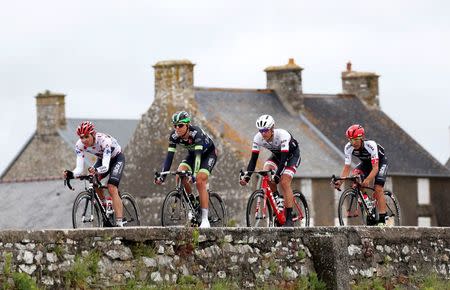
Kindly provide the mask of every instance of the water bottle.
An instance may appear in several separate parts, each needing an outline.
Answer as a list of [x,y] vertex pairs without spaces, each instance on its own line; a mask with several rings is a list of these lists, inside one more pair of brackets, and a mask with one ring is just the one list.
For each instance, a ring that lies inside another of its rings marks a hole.
[[373,206],[373,202],[366,193],[363,193],[363,197],[364,201],[365,202],[367,206],[369,211],[371,210]]
[[284,200],[282,196],[277,192],[274,193],[274,198],[277,204],[278,209],[279,211],[283,211],[284,209]]
[[113,213],[113,206],[112,199],[109,195],[106,199],[106,214],[109,215]]

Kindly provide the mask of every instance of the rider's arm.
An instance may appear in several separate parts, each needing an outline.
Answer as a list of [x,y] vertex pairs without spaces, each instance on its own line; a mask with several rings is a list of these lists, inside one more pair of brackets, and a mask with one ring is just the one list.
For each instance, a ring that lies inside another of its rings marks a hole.
[[275,175],[280,176],[282,171],[284,170],[286,161],[288,157],[289,153],[290,152],[286,152],[282,151],[280,155],[279,164],[277,171]]
[[77,177],[83,172],[84,166],[84,151],[82,151],[77,145],[75,148],[77,158],[76,159],[76,166],[74,170],[73,168],[73,173],[75,177]]
[[350,169],[352,157],[352,153],[354,149],[350,142],[349,142],[345,145],[344,150],[344,157],[345,155],[344,161],[344,165],[343,169],[341,173],[341,177],[344,178],[348,176],[350,172]]
[[170,169],[176,150],[176,144],[171,142],[170,141],[167,154],[165,160],[163,164],[162,171],[167,171]]
[[278,168],[276,173],[277,174],[275,175],[280,177],[282,171],[284,170],[286,161],[287,161],[289,155],[290,143],[292,137],[291,136],[288,132],[284,130],[280,130],[281,141],[280,150],[281,151]]
[[372,169],[370,173],[366,178],[367,181],[370,182],[374,179],[377,174],[379,170],[379,164],[377,159],[375,162],[372,162]]
[[105,148],[103,152],[102,161],[102,165],[96,169],[96,173],[97,172],[101,174],[108,172],[110,163],[111,155],[111,145],[112,143],[111,138],[106,138],[104,144],[102,144],[104,147]]
[[254,171],[256,167],[257,162],[259,155],[259,151],[257,152],[252,152],[251,158],[249,162],[247,167],[247,171],[250,171],[250,173],[248,173],[248,176],[250,176],[252,175],[251,171]]
[[375,141],[370,140],[365,142],[366,150],[367,148],[371,155],[371,157],[372,169],[370,173],[366,178],[366,180],[368,180],[370,182],[374,179],[378,172],[379,168],[379,164],[378,147]]
[[340,176],[343,178],[347,177],[349,175],[350,171],[350,165],[345,164],[343,168]]

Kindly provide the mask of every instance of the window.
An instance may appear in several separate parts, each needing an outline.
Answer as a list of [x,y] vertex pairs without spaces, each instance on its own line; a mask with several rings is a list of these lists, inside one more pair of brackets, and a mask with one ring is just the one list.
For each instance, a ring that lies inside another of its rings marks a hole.
[[418,217],[418,219],[417,223],[419,227],[430,227],[431,225],[431,218],[429,217]]
[[418,188],[417,192],[418,194],[418,204],[422,205],[426,205],[430,204],[430,186],[429,179],[427,178],[418,178],[417,182]]

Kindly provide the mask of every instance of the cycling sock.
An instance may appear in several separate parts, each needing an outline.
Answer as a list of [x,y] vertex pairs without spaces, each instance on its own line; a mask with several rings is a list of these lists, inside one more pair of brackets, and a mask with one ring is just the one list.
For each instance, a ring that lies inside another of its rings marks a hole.
[[123,227],[123,219],[121,218],[116,218],[116,226],[121,227]]
[[201,208],[202,214],[202,219],[206,219],[207,221],[208,217],[208,208]]
[[379,221],[377,222],[381,223],[385,223],[386,217],[386,213],[380,213],[379,216]]
[[287,220],[292,220],[292,210],[294,209],[290,208],[285,208],[286,221]]

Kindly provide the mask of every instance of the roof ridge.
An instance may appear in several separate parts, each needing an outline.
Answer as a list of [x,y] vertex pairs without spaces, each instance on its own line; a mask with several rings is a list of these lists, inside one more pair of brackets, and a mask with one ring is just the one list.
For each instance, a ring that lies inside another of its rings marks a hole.
[[209,87],[196,87],[198,86],[194,87],[194,90],[199,91],[219,91],[224,92],[228,91],[233,92],[248,92],[267,93],[271,93],[275,91],[271,89],[261,89],[241,88],[229,88]]

